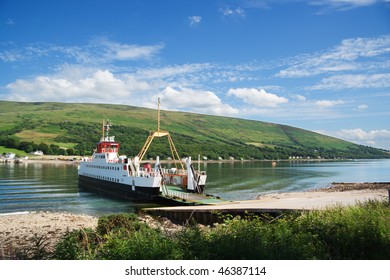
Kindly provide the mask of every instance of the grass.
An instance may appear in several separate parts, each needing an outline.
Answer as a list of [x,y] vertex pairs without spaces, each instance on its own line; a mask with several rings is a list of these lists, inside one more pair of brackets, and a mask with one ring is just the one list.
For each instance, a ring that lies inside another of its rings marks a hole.
[[[1,110],[0,121],[1,126],[11,127],[11,123],[17,123],[22,119],[34,120],[36,126],[32,129],[27,129],[17,134],[22,140],[38,142],[46,139],[50,140],[59,135],[65,135],[66,131],[60,130],[57,124],[64,121],[74,122],[79,121],[100,125],[103,118],[110,118],[115,125],[131,126],[144,129],[148,131],[156,129],[156,110],[116,105],[82,104],[54,103],[24,103],[0,101]],[[245,143],[251,142],[256,143],[307,146],[321,146],[325,148],[333,147],[334,142],[341,141],[336,139],[310,132],[276,124],[222,117],[175,112],[161,111],[161,128],[180,134],[194,136],[204,140],[210,140],[210,135],[222,140],[229,139],[239,140]],[[329,139],[333,139],[329,145]]]
[[46,143],[50,144],[55,143],[54,138],[58,137],[58,133],[41,132],[32,130],[25,130],[21,132],[16,134],[15,134],[18,138],[23,140],[24,141],[31,141],[37,143],[45,142]]
[[231,259],[260,259],[283,260],[289,259],[302,260],[314,259],[329,260],[388,260],[390,256],[390,208],[387,201],[369,201],[355,206],[329,208],[328,210],[285,214],[276,218],[269,216],[248,216],[244,218],[229,216],[225,216],[224,222],[213,227],[202,227],[198,225],[188,225],[173,232],[158,228],[152,228],[133,214],[119,214],[100,217],[96,230],[84,229],[68,232],[56,246],[53,252],[45,252],[45,243],[43,238],[36,239],[35,245],[23,251],[30,254],[12,254],[19,257],[62,259],[109,259],[113,260],[136,259],[214,259],[218,260]]
[[0,154],[13,153],[19,156],[25,156],[27,155],[25,151],[17,150],[18,149],[7,148],[3,146],[0,146]]
[[[191,139],[192,143],[205,143],[222,147],[224,145],[240,147],[248,149],[260,149],[265,148],[274,153],[273,158],[279,158],[282,152],[285,159],[287,153],[294,151],[316,155],[315,151],[321,151],[327,157],[335,155],[339,157],[351,157],[355,159],[354,155],[364,156],[369,159],[373,153],[375,157],[386,157],[390,155],[374,149],[367,152],[364,147],[341,140],[309,131],[288,126],[270,123],[232,118],[179,112],[161,111],[161,128],[179,136],[180,140]],[[20,141],[32,141],[38,144],[42,142],[49,144],[55,144],[67,147],[74,147],[76,138],[79,145],[92,139],[81,139],[77,132],[60,128],[63,123],[82,124],[99,128],[103,119],[109,119],[113,122],[112,133],[116,133],[115,129],[119,127],[125,127],[129,130],[143,131],[143,137],[138,138],[146,139],[148,131],[156,130],[156,122],[157,114],[156,110],[120,105],[58,103],[44,102],[29,103],[0,101],[0,136],[17,136]],[[189,142],[186,149],[191,150],[195,149]],[[68,139],[70,145],[65,145],[64,137]],[[287,152],[275,151],[279,148],[287,150]],[[228,153],[239,153],[232,150]],[[213,151],[209,151],[210,157]],[[101,135],[96,135],[97,139]],[[226,146],[222,149],[226,150]]]

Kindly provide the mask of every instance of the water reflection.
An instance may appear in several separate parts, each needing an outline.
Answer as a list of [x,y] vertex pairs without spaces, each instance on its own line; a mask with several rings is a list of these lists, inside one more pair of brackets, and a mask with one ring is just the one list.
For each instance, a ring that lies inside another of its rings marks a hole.
[[302,191],[315,188],[322,188],[327,186],[333,182],[385,182],[390,181],[390,160],[363,160],[359,161],[338,161],[334,162],[326,161],[279,161],[274,168],[271,161],[262,161],[208,164],[207,169],[208,179],[207,190],[226,199],[253,199],[262,193],[281,191]]

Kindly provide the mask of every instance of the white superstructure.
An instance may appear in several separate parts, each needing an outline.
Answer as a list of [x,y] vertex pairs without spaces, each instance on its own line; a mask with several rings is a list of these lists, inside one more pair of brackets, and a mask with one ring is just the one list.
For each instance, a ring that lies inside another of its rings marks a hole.
[[108,136],[111,123],[107,122],[103,124],[103,135],[95,150],[92,157],[82,159],[79,166],[78,173],[80,186],[100,192],[127,199],[144,199],[148,200],[167,193],[167,186],[171,185],[180,186],[184,189],[190,192],[202,193],[206,180],[206,176],[205,172],[196,172],[191,165],[191,158],[186,158],[184,166],[181,162],[181,168],[175,168],[165,169],[161,167],[158,156],[153,167],[149,162],[141,163],[141,159],[145,153],[145,147],[149,147],[150,143],[153,138],[149,137],[140,155],[131,159],[125,156],[119,156],[119,150],[120,144],[114,140],[114,136]]

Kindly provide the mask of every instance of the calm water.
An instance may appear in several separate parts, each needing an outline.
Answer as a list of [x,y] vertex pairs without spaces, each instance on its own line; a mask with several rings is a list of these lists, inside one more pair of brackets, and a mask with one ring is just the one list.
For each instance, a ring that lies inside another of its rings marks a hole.
[[[201,165],[201,169],[207,171],[208,177],[206,192],[211,194],[218,195],[226,199],[252,199],[263,193],[281,191],[301,191],[309,189],[325,187],[333,182],[390,182],[390,160],[362,160],[360,161],[319,162],[278,162],[277,167],[272,167],[270,162],[261,162],[208,163]],[[142,208],[151,204],[138,204],[106,198],[92,193],[79,191],[77,181],[77,165],[28,163],[18,165],[0,163],[0,213],[5,213],[25,211],[47,210],[62,211],[95,215],[99,215],[118,212],[133,212],[135,208]]]

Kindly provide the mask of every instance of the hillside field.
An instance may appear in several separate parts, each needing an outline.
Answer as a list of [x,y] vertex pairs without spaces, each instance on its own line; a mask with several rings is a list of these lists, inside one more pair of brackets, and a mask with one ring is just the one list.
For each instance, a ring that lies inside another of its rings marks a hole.
[[[21,150],[28,152],[37,149],[43,150],[47,154],[87,155],[91,153],[96,144],[100,140],[103,120],[108,118],[113,124],[110,134],[116,136],[116,140],[121,143],[121,153],[131,156],[138,154],[149,133],[157,129],[157,111],[149,109],[124,105],[82,104],[39,102],[29,103],[0,101],[0,146]],[[196,158],[199,154],[209,159],[228,158],[233,157],[237,159],[287,159],[291,157],[316,158],[389,158],[390,154],[386,151],[359,145],[313,132],[289,126],[250,120],[180,112],[166,111],[161,111],[161,129],[169,131],[181,156],[191,156]],[[146,157],[153,157],[158,155],[163,159],[171,155],[166,139],[156,139]]]

